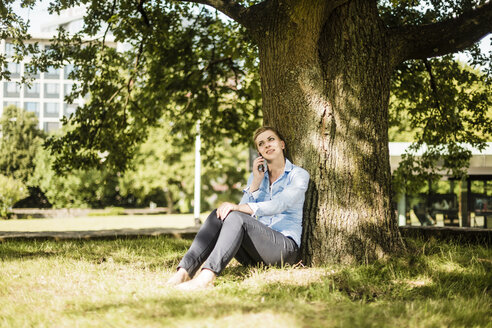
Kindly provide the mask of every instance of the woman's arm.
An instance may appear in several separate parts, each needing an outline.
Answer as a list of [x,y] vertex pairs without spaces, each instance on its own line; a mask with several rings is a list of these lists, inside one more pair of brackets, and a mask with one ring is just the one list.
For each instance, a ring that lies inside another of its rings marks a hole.
[[253,202],[247,203],[251,209],[253,214],[257,216],[265,216],[278,214],[287,210],[296,204],[297,204],[300,199],[304,199],[305,193],[307,189],[309,180],[309,176],[308,172],[301,168],[297,168],[292,179],[284,189],[280,193],[276,194],[272,200],[261,202]]
[[248,187],[244,190],[244,194],[239,204],[239,205],[244,204],[255,201],[256,196],[252,194],[258,191],[265,176],[265,172],[259,170],[259,165],[265,165],[265,160],[260,156],[255,159],[253,163],[253,169],[252,173],[249,178],[247,184]]
[[[253,173],[253,178],[250,187],[250,192],[253,192],[259,189],[260,185],[264,178],[265,174],[264,169],[265,171],[265,161],[262,156],[258,156],[253,162],[253,169],[252,167]],[[262,171],[258,170],[260,165],[263,165],[263,169]]]

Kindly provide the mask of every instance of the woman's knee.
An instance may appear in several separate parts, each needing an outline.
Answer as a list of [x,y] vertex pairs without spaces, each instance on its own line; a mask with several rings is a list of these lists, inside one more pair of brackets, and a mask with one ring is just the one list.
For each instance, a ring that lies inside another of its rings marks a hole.
[[224,219],[224,223],[233,224],[237,224],[242,225],[244,221],[243,214],[242,212],[236,211],[231,211],[227,216],[225,220]]

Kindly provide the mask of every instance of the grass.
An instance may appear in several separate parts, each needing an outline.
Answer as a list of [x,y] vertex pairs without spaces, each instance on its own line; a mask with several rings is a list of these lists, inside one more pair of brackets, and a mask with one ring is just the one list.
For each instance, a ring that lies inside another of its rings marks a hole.
[[405,257],[358,266],[328,266],[320,268],[291,267],[287,268],[243,267],[233,261],[218,280],[215,289],[186,294],[176,291],[163,285],[192,241],[162,237],[149,237],[136,239],[121,239],[113,241],[7,241],[0,244],[0,327],[7,327],[198,327],[456,327],[492,327],[492,253],[489,248],[481,246],[449,244],[433,240],[428,242],[408,240],[411,252]]
[[[14,231],[18,232],[27,231],[35,232],[46,231],[75,231],[98,230],[125,229],[136,229],[153,228],[157,227],[162,228],[183,228],[195,225],[194,219],[192,214],[174,214],[172,215],[137,215],[93,216],[70,218],[54,218],[32,219],[4,220],[0,220],[0,231]],[[206,219],[206,214],[201,215],[202,220]]]

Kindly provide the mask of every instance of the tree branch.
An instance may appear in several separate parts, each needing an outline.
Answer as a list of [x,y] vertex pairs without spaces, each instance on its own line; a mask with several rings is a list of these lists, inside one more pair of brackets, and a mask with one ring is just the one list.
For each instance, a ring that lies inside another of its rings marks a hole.
[[390,29],[389,33],[392,56],[392,64],[396,65],[401,62],[408,59],[422,59],[430,57],[439,56],[459,51],[471,46],[485,36],[492,32],[492,2],[491,1],[479,7],[456,18],[450,19],[437,23],[418,26],[406,26]]
[[140,0],[137,6],[137,10],[139,11],[142,16],[144,22],[147,27],[149,27],[151,26],[150,21],[147,14],[144,9],[143,6],[143,5],[146,0]]
[[429,75],[431,89],[434,95],[434,102],[437,110],[442,114],[438,93],[436,80],[432,71],[432,69],[431,65],[427,59],[423,59],[424,65]]
[[239,4],[234,1],[228,0],[179,0],[182,2],[189,2],[207,5],[212,7],[218,10],[232,19],[244,26],[248,27],[248,13],[249,9]]

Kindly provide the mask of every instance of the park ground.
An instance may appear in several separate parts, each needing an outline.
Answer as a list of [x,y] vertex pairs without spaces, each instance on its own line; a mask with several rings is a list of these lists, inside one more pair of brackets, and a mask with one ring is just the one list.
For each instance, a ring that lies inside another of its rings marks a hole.
[[[0,327],[270,327],[492,327],[492,251],[486,246],[427,240],[407,239],[408,254],[369,264],[354,266],[333,265],[315,268],[301,266],[278,268],[255,267],[246,268],[233,261],[217,281],[215,288],[193,293],[180,292],[164,285],[192,240],[158,236],[120,238],[113,240],[4,240],[0,245]],[[42,220],[16,220],[40,225]],[[0,227],[4,226],[15,225],[14,221],[2,221]]]
[[[45,232],[88,231],[95,231],[132,229],[136,230],[140,229],[159,228],[177,228],[177,229],[189,227],[194,225],[194,219],[192,214],[175,214],[171,215],[121,215],[99,216],[87,216],[68,218],[61,217],[57,218],[31,219],[7,220],[0,220],[0,232]],[[207,214],[200,215],[201,220],[205,219]]]

